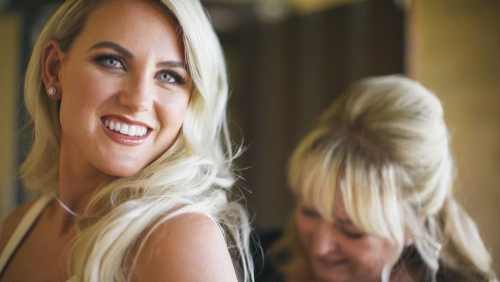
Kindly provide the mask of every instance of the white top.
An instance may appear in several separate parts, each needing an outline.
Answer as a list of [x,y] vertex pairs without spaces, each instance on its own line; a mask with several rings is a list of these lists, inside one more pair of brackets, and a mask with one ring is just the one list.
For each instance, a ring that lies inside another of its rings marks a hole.
[[[39,197],[26,213],[16,228],[14,232],[7,243],[3,251],[0,255],[0,275],[1,275],[5,267],[12,256],[33,225],[47,205],[53,200],[53,196],[46,196]],[[75,282],[77,278],[73,277],[67,282]]]

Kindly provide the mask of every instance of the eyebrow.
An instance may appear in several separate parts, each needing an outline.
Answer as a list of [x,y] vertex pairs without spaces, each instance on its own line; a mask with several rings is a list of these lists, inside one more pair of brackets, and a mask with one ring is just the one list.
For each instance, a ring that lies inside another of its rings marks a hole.
[[116,43],[107,41],[102,41],[104,42],[100,42],[92,46],[89,50],[89,51],[94,49],[105,48],[109,48],[114,50],[118,52],[131,59],[135,58],[134,57],[134,55],[129,51],[125,48]]
[[[104,41],[96,44],[92,46],[89,50],[92,50],[102,48],[109,48],[114,50],[131,59],[134,59],[135,57],[130,51],[116,43],[108,41]],[[165,62],[161,62],[157,64],[157,66],[162,67],[170,67],[186,69],[187,71],[187,67],[185,63],[178,61],[167,61]]]

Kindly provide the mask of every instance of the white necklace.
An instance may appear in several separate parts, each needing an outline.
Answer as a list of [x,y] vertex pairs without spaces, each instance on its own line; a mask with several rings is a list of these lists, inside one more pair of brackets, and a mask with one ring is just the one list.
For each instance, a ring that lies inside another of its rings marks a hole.
[[70,214],[76,217],[80,217],[79,215],[74,212],[62,202],[59,198],[60,197],[55,197],[55,198],[63,209]]

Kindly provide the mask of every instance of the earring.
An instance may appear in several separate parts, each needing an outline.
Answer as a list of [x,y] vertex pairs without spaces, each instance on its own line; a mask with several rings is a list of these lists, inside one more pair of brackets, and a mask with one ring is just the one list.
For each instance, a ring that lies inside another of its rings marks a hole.
[[413,244],[413,239],[410,237],[406,239],[405,246],[407,247]]
[[54,87],[49,87],[48,92],[48,93],[50,96],[54,96],[57,92],[56,88]]

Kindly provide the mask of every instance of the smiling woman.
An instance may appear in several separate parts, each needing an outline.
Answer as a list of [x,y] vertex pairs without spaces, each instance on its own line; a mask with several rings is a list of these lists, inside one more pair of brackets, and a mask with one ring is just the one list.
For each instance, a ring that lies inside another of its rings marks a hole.
[[227,193],[234,183],[232,168],[233,155],[226,125],[226,106],[228,91],[225,64],[220,45],[199,1],[173,0],[67,0],[51,18],[37,42],[27,71],[25,87],[25,101],[34,125],[33,146],[21,170],[25,185],[40,192],[40,197],[27,202],[12,213],[5,222],[0,240],[0,281],[65,281],[72,277],[77,281],[236,281],[239,274],[244,281],[252,281],[252,263],[248,249],[248,223],[245,211],[239,204],[228,200]]
[[363,79],[352,86],[325,111],[316,127],[304,138],[290,158],[288,173],[289,185],[299,201],[285,236],[270,249],[270,257],[287,282],[302,281],[345,282],[405,282],[498,281],[492,267],[491,257],[484,245],[473,221],[456,201],[453,194],[454,167],[450,151],[448,132],[444,119],[441,103],[435,95],[418,83],[401,76],[384,76]]

